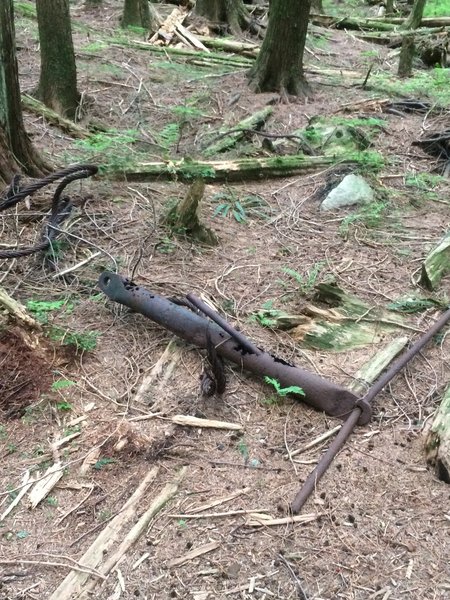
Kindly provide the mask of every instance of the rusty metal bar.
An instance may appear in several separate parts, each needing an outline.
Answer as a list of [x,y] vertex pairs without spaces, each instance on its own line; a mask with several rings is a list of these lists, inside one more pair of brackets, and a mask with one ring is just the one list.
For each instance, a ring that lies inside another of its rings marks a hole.
[[262,353],[260,349],[249,341],[248,339],[235,329],[222,317],[199,298],[193,294],[189,293],[186,297],[193,305],[210,318],[242,346],[247,351],[258,355]]
[[[326,452],[322,457],[314,469],[307,478],[303,485],[296,495],[292,504],[292,512],[295,514],[299,512],[315,488],[318,482],[324,474],[341,448],[351,434],[360,417],[361,409],[358,405],[352,412],[344,423]],[[439,332],[450,319],[450,309],[448,309],[429,330],[394,362],[391,366],[371,387],[361,400],[370,405],[376,396],[399,372],[430,340],[435,335]]]
[[[180,337],[202,348],[206,348],[208,335],[218,354],[232,361],[240,367],[262,376],[269,376],[278,380],[281,387],[299,386],[304,392],[304,396],[292,395],[319,410],[324,411],[331,416],[343,418],[347,417],[358,403],[358,398],[351,392],[315,374],[300,368],[258,348],[258,353],[252,351],[248,343],[244,345],[232,337],[220,326],[184,307],[178,305],[166,298],[154,294],[138,286],[129,280],[111,272],[103,272],[99,279],[99,287],[109,298],[140,313],[173,332]],[[370,419],[371,415],[369,406],[365,404],[359,414],[359,424],[366,424]]]

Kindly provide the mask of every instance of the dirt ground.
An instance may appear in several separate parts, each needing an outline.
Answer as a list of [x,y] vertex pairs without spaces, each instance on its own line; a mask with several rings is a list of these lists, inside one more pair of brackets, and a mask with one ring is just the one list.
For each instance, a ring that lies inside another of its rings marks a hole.
[[[158,469],[136,512],[102,560],[113,554],[137,518],[146,511],[163,488],[187,468],[176,493],[156,515],[104,582],[100,578],[90,597],[102,599],[182,599],[439,600],[450,599],[450,489],[425,462],[423,431],[449,381],[450,342],[445,334],[425,349],[376,399],[371,424],[357,428],[301,512],[306,522],[255,527],[251,513],[265,513],[274,518],[288,517],[295,494],[329,444],[328,439],[287,460],[288,453],[301,448],[341,423],[289,398],[276,398],[267,385],[229,363],[226,367],[228,386],[222,398],[202,398],[199,385],[205,355],[143,317],[106,300],[95,285],[103,269],[118,271],[158,294],[181,297],[189,291],[209,297],[228,319],[258,345],[342,385],[350,384],[358,368],[385,346],[384,342],[340,353],[309,350],[294,342],[288,332],[264,328],[250,317],[268,301],[294,315],[309,299],[283,271],[284,266],[306,276],[319,263],[323,264],[316,282],[333,279],[340,287],[372,305],[383,305],[411,293],[424,293],[416,284],[422,259],[449,228],[449,185],[441,182],[433,194],[404,184],[407,176],[431,171],[436,162],[411,144],[423,133],[445,126],[445,115],[423,114],[394,115],[369,112],[387,123],[373,145],[386,158],[386,166],[370,178],[389,202],[381,220],[373,227],[357,219],[342,236],[342,221],[355,211],[321,214],[317,194],[340,170],[331,168],[290,178],[207,186],[200,217],[220,238],[217,248],[203,248],[177,236],[159,222],[169,203],[187,193],[185,184],[163,181],[140,183],[97,177],[72,187],[79,207],[71,221],[54,269],[41,255],[0,263],[0,283],[16,300],[66,301],[65,305],[47,315],[50,326],[84,335],[98,335],[95,349],[76,354],[47,353],[48,362],[40,365],[20,347],[11,362],[15,345],[0,338],[1,390],[14,410],[1,397],[0,454],[1,459],[0,516],[16,497],[27,469],[36,477],[59,458],[64,468],[60,482],[36,508],[30,509],[26,495],[0,524],[0,600],[49,598],[99,534],[113,520],[150,470]],[[85,125],[96,121],[123,131],[138,130],[149,161],[162,156],[153,136],[174,120],[171,109],[195,98],[201,115],[186,123],[173,157],[197,156],[206,129],[235,123],[268,103],[275,95],[250,93],[243,68],[225,74],[175,58],[111,46],[84,49],[111,34],[119,21],[120,3],[106,1],[104,11],[87,11],[74,4],[73,20],[90,27],[74,30],[80,91],[86,95]],[[375,89],[362,89],[343,75],[328,79],[318,69],[357,70],[365,78],[368,56],[378,53],[374,69],[395,75],[396,59],[390,50],[364,42],[351,33],[333,30],[319,35],[315,29],[310,33],[305,61],[313,95],[308,101],[276,103],[267,130],[282,134],[306,126],[313,115],[342,115],[341,107],[384,95]],[[71,137],[28,112],[25,121],[34,143],[60,167],[86,158]],[[2,244],[36,242],[48,192],[43,192],[27,213],[2,214]],[[243,223],[216,215],[215,193],[230,190],[238,197],[256,193],[271,207],[268,220],[250,217]],[[17,26],[22,91],[32,91],[40,71],[35,21],[20,17]],[[189,415],[241,424],[243,432],[174,425],[173,415]],[[410,316],[410,329],[399,332],[415,340],[436,319],[438,311],[431,310]],[[16,408],[15,381],[21,394],[30,377],[36,379],[27,407]],[[63,277],[56,274],[97,253],[95,258]],[[435,297],[447,297],[449,278],[443,280]],[[46,377],[68,383],[45,390]],[[356,107],[344,114],[353,118],[368,114]],[[72,434],[69,442],[56,450],[54,442]],[[194,550],[210,550],[196,557]]]

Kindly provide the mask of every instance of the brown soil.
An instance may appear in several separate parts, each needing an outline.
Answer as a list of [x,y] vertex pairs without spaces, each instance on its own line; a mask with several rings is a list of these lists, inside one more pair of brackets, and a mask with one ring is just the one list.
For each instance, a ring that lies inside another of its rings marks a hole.
[[48,392],[52,379],[50,367],[36,350],[28,346],[20,334],[10,329],[0,333],[0,362],[1,368],[0,391],[0,412],[5,419],[17,418],[23,415],[27,407],[39,402],[42,394]]
[[[58,271],[76,265],[95,251],[102,254],[61,278],[38,256],[0,265],[2,285],[19,301],[66,299],[72,307],[53,312],[49,323],[76,334],[99,333],[96,349],[80,354],[75,365],[54,368],[54,378],[72,380],[74,384],[42,399],[45,372],[10,338],[2,338],[0,353],[9,358],[12,344],[23,387],[15,396],[2,364],[0,390],[2,406],[17,413],[26,389],[29,408],[24,418],[3,422],[0,431],[0,514],[14,498],[27,468],[36,476],[50,466],[51,442],[73,433],[81,434],[57,451],[65,469],[59,484],[37,508],[29,510],[26,495],[0,525],[0,598],[48,598],[155,464],[159,473],[138,507],[140,515],[184,464],[188,471],[175,497],[160,511],[105,582],[96,586],[92,598],[192,599],[425,600],[450,599],[450,488],[427,467],[423,449],[423,432],[449,379],[449,335],[426,348],[376,400],[372,423],[356,429],[301,513],[316,516],[309,523],[256,527],[249,525],[249,512],[261,511],[275,517],[288,517],[294,495],[328,445],[326,441],[288,460],[284,457],[340,423],[291,399],[276,399],[267,385],[227,364],[228,386],[223,398],[202,399],[198,383],[205,358],[200,351],[179,341],[171,345],[160,371],[144,394],[141,385],[163,354],[173,336],[144,318],[106,300],[95,286],[103,269],[116,270],[158,294],[182,296],[189,292],[206,295],[255,343],[345,386],[384,343],[342,353],[312,351],[298,346],[286,332],[264,329],[250,318],[266,301],[295,314],[307,299],[281,269],[288,267],[306,276],[318,262],[324,263],[317,281],[333,278],[339,286],[372,304],[384,306],[398,297],[420,292],[415,283],[422,258],[449,227],[448,185],[442,185],[435,196],[405,185],[405,176],[431,170],[435,162],[412,145],[424,126],[430,130],[439,120],[434,116],[369,113],[386,119],[386,128],[373,142],[389,163],[371,181],[385,191],[390,205],[375,228],[356,220],[343,236],[342,220],[354,211],[324,216],[318,209],[317,194],[338,169],[285,179],[207,186],[201,217],[220,239],[218,248],[203,248],[175,235],[159,223],[170,202],[186,194],[186,186],[176,182],[116,182],[100,177],[72,187],[81,200],[90,197],[70,221],[62,250],[54,260]],[[206,129],[234,123],[268,103],[274,94],[255,95],[248,90],[244,71],[221,75],[180,60],[113,46],[97,51],[84,49],[118,24],[121,3],[112,1],[91,12],[76,4],[73,18],[93,29],[75,32],[80,90],[90,97],[84,124],[96,121],[121,130],[138,130],[151,162],[162,155],[153,135],[175,120],[171,109],[196,98],[201,115],[185,122],[182,138],[171,157],[197,156]],[[284,134],[307,125],[310,116],[336,114],[357,117],[363,112],[351,104],[378,95],[339,77],[332,80],[308,71],[315,97],[299,103],[277,104],[267,129]],[[359,70],[362,82],[367,71],[366,51],[378,51],[377,67],[395,74],[395,62],[387,51],[343,32],[331,31],[325,49],[316,48],[311,37],[306,67]],[[215,215],[214,193],[231,190],[238,197],[258,193],[272,209],[269,220],[251,218],[245,223]],[[80,158],[69,137],[28,113],[26,122],[35,144],[64,166]],[[21,18],[17,25],[22,90],[31,90],[37,83],[39,68],[35,22]],[[3,243],[32,243],[40,234],[40,224],[11,213],[2,215]],[[169,418],[181,414],[240,423],[244,433],[175,426]],[[400,332],[413,339],[436,319],[437,310],[411,316],[411,329]],[[168,562],[212,541],[219,547],[174,568]],[[223,500],[198,516],[196,506]],[[448,277],[438,289],[442,297],[448,292]]]

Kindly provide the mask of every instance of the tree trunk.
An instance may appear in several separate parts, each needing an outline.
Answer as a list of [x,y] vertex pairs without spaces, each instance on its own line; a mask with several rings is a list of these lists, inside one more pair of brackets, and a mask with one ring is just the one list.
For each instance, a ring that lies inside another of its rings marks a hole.
[[69,7],[69,0],[36,0],[36,5],[40,46],[41,63],[40,76],[37,95],[48,107],[68,118],[74,119],[80,96],[77,90],[76,65],[72,38]]
[[125,0],[124,5],[124,9],[121,24],[122,27],[134,26],[152,30],[149,6],[148,0]]
[[311,0],[270,0],[269,19],[267,32],[254,66],[251,70],[249,75],[251,88],[256,92],[278,92],[282,95],[291,94],[297,96],[303,96],[308,94],[308,86],[304,76],[303,65],[303,57],[307,31]]
[[412,73],[413,60],[415,52],[415,38],[413,34],[409,35],[406,35],[403,37],[399,59],[398,72],[398,76],[402,78],[411,77]]
[[246,29],[249,23],[249,19],[247,10],[242,0],[197,0],[195,7],[195,14],[204,17],[213,24],[223,29],[227,29],[235,35],[241,33],[242,29]]
[[416,29],[420,26],[422,19],[425,6],[427,0],[415,0],[412,10],[409,16],[404,25],[404,28],[409,29]]
[[13,13],[13,0],[1,0],[0,5],[0,180],[9,184],[11,176],[21,168],[27,174],[31,176],[39,176],[46,170],[46,166],[34,149],[25,131],[21,109],[17,62],[15,50],[15,35]]

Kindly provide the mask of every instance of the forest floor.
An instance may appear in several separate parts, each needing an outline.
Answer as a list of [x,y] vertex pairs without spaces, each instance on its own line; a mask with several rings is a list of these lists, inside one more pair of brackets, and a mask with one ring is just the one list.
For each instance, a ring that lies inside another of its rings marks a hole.
[[[265,328],[253,317],[264,305],[296,314],[313,298],[315,284],[329,280],[372,306],[384,306],[409,295],[447,299],[449,279],[444,279],[434,295],[417,286],[421,261],[450,227],[450,184],[432,173],[437,161],[411,144],[426,132],[449,129],[449,116],[441,112],[388,114],[366,100],[413,98],[448,105],[450,83],[448,69],[417,70],[413,80],[396,80],[398,52],[363,41],[351,32],[311,28],[304,60],[313,95],[305,102],[275,103],[266,130],[283,135],[304,127],[317,115],[351,120],[382,118],[382,126],[371,136],[372,148],[385,158],[377,171],[358,167],[377,190],[377,199],[367,208],[320,213],[320,192],[344,173],[338,166],[287,178],[207,184],[200,219],[216,232],[220,244],[214,248],[200,247],[160,223],[170,204],[186,194],[187,184],[163,179],[149,183],[114,179],[136,159],[152,161],[201,156],[202,141],[211,129],[236,123],[277,98],[275,94],[253,94],[247,87],[245,68],[206,66],[180,56],[151,53],[117,44],[120,3],[105,1],[105,9],[87,12],[80,4],[72,7],[79,85],[85,107],[82,125],[102,124],[114,132],[78,141],[26,111],[26,125],[35,145],[59,168],[81,161],[109,165],[109,172],[71,187],[78,208],[51,262],[38,256],[0,263],[2,286],[66,341],[75,341],[83,352],[63,354],[57,348],[50,363],[39,363],[13,334],[1,338],[3,396],[0,432],[0,515],[17,496],[25,471],[40,475],[59,457],[64,467],[59,484],[32,510],[25,496],[0,524],[0,599],[49,597],[99,534],[109,524],[153,467],[159,468],[136,512],[142,514],[166,485],[174,481],[183,466],[188,466],[177,492],[157,514],[104,582],[95,578],[94,598],[258,599],[439,600],[450,599],[450,489],[425,462],[423,431],[450,379],[450,340],[445,334],[427,348],[376,398],[372,423],[357,428],[301,512],[306,522],[255,527],[250,513],[264,513],[276,518],[288,517],[295,494],[328,445],[328,439],[289,459],[285,457],[341,423],[290,398],[279,398],[264,383],[228,364],[226,393],[220,398],[201,398],[199,384],[205,354],[141,316],[108,301],[97,289],[98,275],[106,269],[120,272],[158,294],[181,297],[190,291],[210,298],[229,320],[258,345],[346,387],[361,366],[400,333],[414,340],[439,316],[435,309],[409,315],[408,327],[351,351],[314,350],[296,342],[288,331]],[[12,216],[2,215],[2,243],[35,243],[51,193],[45,191]],[[22,92],[33,92],[39,77],[39,57],[36,20],[18,14],[16,23]],[[181,414],[239,423],[243,431],[212,430],[175,425],[170,418]],[[225,157],[266,154],[256,136]],[[245,200],[254,196],[266,218],[253,214]],[[94,258],[64,277],[57,274],[98,252]],[[76,433],[59,451],[52,449],[53,442]],[[229,206],[227,217],[216,213],[219,202]],[[151,371],[155,376],[143,394],[141,385]],[[374,66],[366,88],[360,87],[370,65]],[[120,541],[131,527],[131,521],[119,534]]]

